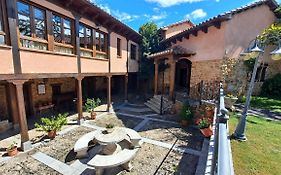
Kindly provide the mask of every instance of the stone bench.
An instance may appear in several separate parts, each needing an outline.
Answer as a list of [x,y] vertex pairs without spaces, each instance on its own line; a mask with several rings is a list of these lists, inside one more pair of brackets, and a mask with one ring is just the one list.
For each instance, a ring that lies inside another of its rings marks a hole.
[[75,145],[74,146],[74,152],[78,153],[77,154],[76,157],[79,158],[85,157],[88,156],[87,153],[89,145],[89,142],[93,140],[94,140],[95,136],[100,132],[102,131],[97,130],[95,131],[93,131],[84,135],[76,141]]
[[134,130],[127,128],[123,128],[126,133],[129,137],[130,139],[129,141],[131,142],[133,147],[136,148],[140,147],[141,136]]
[[123,150],[116,154],[110,155],[97,155],[90,160],[87,164],[88,165],[94,167],[96,171],[96,175],[102,175],[104,169],[109,168],[116,167],[120,165],[126,170],[129,171],[131,171],[132,167],[131,168],[130,160],[131,160],[135,157],[138,150],[139,149],[123,149]]

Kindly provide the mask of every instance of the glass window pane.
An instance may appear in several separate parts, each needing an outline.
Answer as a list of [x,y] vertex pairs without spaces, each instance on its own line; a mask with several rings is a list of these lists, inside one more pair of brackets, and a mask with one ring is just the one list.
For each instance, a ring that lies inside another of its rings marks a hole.
[[70,21],[66,19],[64,19],[64,25],[63,23],[64,29],[64,39],[65,43],[70,44],[71,44],[72,39],[71,38],[71,21]]
[[99,51],[100,51],[100,33],[98,32],[96,32],[96,37],[95,35],[96,41],[96,50]]
[[31,17],[20,14],[18,14],[19,30],[20,34],[23,36],[31,36],[31,29],[30,18]]
[[47,50],[48,46],[47,48],[47,44],[34,41],[30,40],[21,39],[20,42],[21,47],[24,47],[32,49],[41,50]]
[[53,33],[55,42],[62,42],[61,33],[61,17],[54,15],[53,18]]
[[18,12],[22,14],[29,15],[30,13],[29,5],[25,4],[21,2],[17,2],[17,6]]
[[100,48],[102,52],[106,52],[105,47],[105,39],[104,34],[100,34],[100,47],[102,48]]
[[2,11],[3,13],[2,7],[0,2],[0,31],[4,31],[3,22],[3,17],[2,14],[3,16]]
[[36,37],[40,38],[45,39],[46,35],[45,22],[45,18],[44,11],[43,11],[39,9],[35,8],[34,12],[35,22],[35,29]]
[[85,37],[86,41],[85,40],[86,44],[86,47],[92,49],[93,45],[92,33],[92,29],[88,28],[86,28],[86,39]]
[[79,33],[80,43],[80,47],[85,47],[85,39],[84,36],[85,38],[84,31],[84,26],[83,25],[79,25]]
[[5,44],[5,37],[2,35],[0,35],[0,43],[1,45]]

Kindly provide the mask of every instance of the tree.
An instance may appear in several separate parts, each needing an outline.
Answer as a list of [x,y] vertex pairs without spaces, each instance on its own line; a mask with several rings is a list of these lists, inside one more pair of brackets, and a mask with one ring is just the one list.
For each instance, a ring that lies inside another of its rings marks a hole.
[[154,66],[153,61],[147,58],[148,56],[149,55],[158,51],[159,43],[160,39],[158,31],[158,28],[156,24],[152,22],[147,22],[149,23],[146,23],[140,27],[139,32],[141,34],[142,38],[141,45],[140,45],[142,56],[141,54],[140,65],[140,79],[145,80],[150,80],[151,77],[153,77],[154,70]]

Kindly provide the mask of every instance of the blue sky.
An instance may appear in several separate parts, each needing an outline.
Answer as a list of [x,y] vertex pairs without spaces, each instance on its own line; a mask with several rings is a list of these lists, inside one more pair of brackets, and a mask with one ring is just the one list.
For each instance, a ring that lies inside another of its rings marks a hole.
[[[219,14],[239,7],[247,4],[255,2],[255,0],[90,0],[112,15],[128,25],[137,31],[141,25],[147,22],[152,21],[156,23],[160,27],[173,23],[187,19],[190,19],[193,23],[197,24],[211,17],[215,16]],[[281,0],[277,0],[280,4]]]

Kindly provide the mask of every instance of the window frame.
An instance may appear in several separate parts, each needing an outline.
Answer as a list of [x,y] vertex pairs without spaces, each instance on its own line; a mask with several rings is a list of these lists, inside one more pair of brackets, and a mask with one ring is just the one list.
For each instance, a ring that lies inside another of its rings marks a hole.
[[[95,33],[95,40],[94,44],[96,49],[96,53],[106,55],[108,55],[108,46],[109,48],[108,43],[108,36],[109,38],[108,34],[99,30],[96,30]],[[104,43],[105,51],[102,51],[101,46],[101,39],[100,35],[101,36],[100,34],[103,34],[104,36]],[[97,44],[96,40],[97,42],[96,35],[98,32],[99,34],[99,40],[97,41],[99,41]],[[97,45],[99,45],[99,49],[97,49]]]
[[117,57],[120,58],[122,57],[122,40],[119,38],[117,38]]
[[[137,60],[137,45],[136,45],[132,43],[131,42],[130,51],[130,59],[133,60]],[[133,54],[132,50],[134,49],[132,49],[134,46],[135,50],[135,53]]]
[[[95,30],[91,27],[83,23],[79,22],[79,29],[78,33],[79,33],[80,46],[79,46],[81,51],[91,52],[93,56],[92,57],[96,56],[95,55],[95,42],[94,40]],[[80,26],[84,27],[83,28],[83,33],[85,42],[86,41],[87,35],[87,29],[90,29],[91,33],[91,43],[86,45],[90,45],[86,48],[87,47],[81,47],[80,32],[81,34],[80,30]],[[83,57],[87,57],[85,56],[80,56]]]
[[[53,40],[55,46],[63,47],[68,48],[69,48],[73,49],[73,53],[74,53],[74,41],[75,43],[74,34],[75,36],[74,31],[74,20],[70,18],[57,13],[53,11],[50,13],[52,13],[52,17],[51,24],[50,24],[52,28]],[[60,27],[61,31],[60,36],[62,41],[60,42],[56,42],[55,40],[53,26],[54,26],[53,17],[56,16],[60,17],[61,21]],[[71,23],[70,27],[71,33],[70,32],[71,40],[70,44],[65,42],[65,35],[64,31],[65,29],[64,24],[64,20],[69,20]]]
[[[6,10],[6,2],[4,0],[0,0],[0,19],[2,23],[2,27],[3,31],[0,31],[0,35],[4,36],[4,41],[3,45],[5,45],[9,44],[8,39],[9,39],[8,36],[9,36],[8,33],[7,15]],[[1,43],[0,45],[2,45]]]
[[[18,0],[16,4],[17,22],[18,26],[19,24],[19,12],[17,4],[19,2],[28,5],[29,9],[30,27],[31,36],[25,36],[20,34],[19,27],[18,28],[18,38],[19,36],[18,44],[20,48],[32,49],[22,46],[21,45],[21,39],[24,40],[32,41],[37,42],[42,44],[46,44],[47,49],[46,50],[49,50],[48,44],[48,40],[47,21],[47,10],[43,8],[37,6],[33,4],[29,3],[25,1]],[[38,9],[43,12],[44,18],[44,30],[45,30],[44,34],[44,38],[41,38],[36,36],[35,15],[35,9]],[[35,50],[39,50],[41,49],[33,49]],[[45,50],[41,50],[43,51],[45,51]]]

